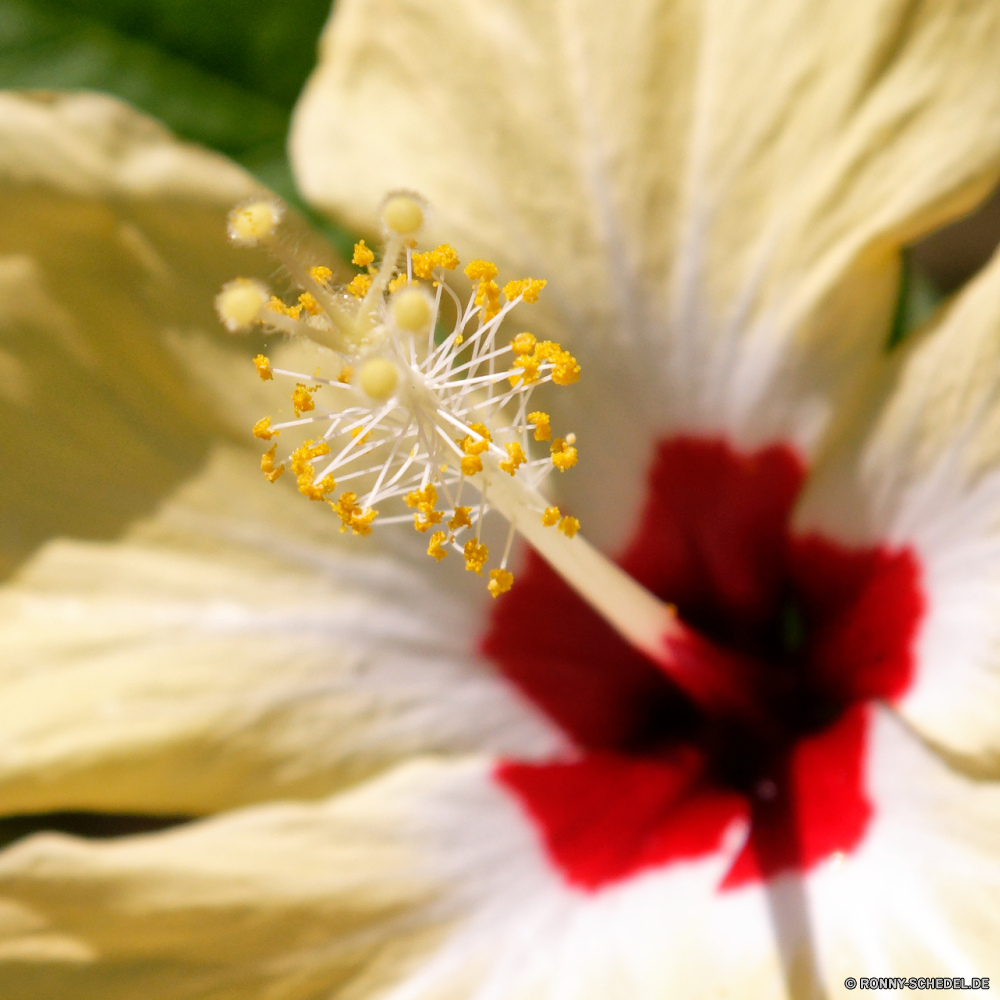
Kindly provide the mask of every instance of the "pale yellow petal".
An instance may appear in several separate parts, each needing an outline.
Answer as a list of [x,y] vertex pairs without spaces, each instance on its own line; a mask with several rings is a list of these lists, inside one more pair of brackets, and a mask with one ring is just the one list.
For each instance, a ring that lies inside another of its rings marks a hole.
[[[550,402],[557,421],[570,420],[596,478],[611,483],[626,508],[637,504],[651,436],[678,431],[724,434],[745,447],[784,437],[811,454],[837,405],[850,398],[881,354],[897,293],[899,245],[973,204],[996,179],[1000,157],[1000,95],[994,66],[1000,42],[1000,8],[990,1],[913,5],[897,0],[753,0],[723,4],[653,0],[623,5],[590,0],[504,0],[500,3],[452,5],[425,0],[343,0],[324,34],[319,66],[298,107],[290,145],[302,188],[312,200],[361,228],[375,229],[378,203],[388,189],[411,187],[434,206],[427,241],[451,241],[462,256],[496,259],[503,278],[532,274],[550,279],[538,304],[517,314],[527,328],[568,341],[584,367],[580,385]],[[570,476],[558,484],[589,532],[605,530],[609,512]]]
[[[328,803],[261,806],[178,830],[106,844],[88,844],[62,837],[38,836],[0,855],[0,978],[17,988],[16,1000],[185,997],[218,1000],[305,1000],[333,996],[350,1000],[452,1000],[496,996],[507,1000],[657,1000],[674,995],[703,1000],[725,996],[783,1000],[787,995],[770,912],[796,896],[789,882],[720,890],[719,883],[743,842],[737,827],[716,852],[658,867],[588,893],[568,884],[550,860],[530,819],[492,776],[489,759],[417,761]],[[989,976],[999,957],[1000,789],[954,774],[889,713],[875,709],[866,745],[865,790],[874,812],[859,846],[819,864],[803,879],[790,952],[800,951],[808,924],[818,975],[827,996],[837,996],[846,976]]]
[[394,548],[392,535],[358,538],[339,534],[339,522],[324,504],[310,504],[284,479],[272,486],[261,477],[255,452],[216,447],[202,472],[161,507],[155,517],[135,524],[120,542],[49,542],[0,593],[0,813],[75,809],[190,815],[275,797],[324,795],[416,752],[452,752],[479,749],[530,757],[556,750],[563,740],[484,662],[476,650],[479,594],[441,568],[431,576],[424,553]]
[[903,714],[924,736],[975,770],[1000,773],[1000,268],[1000,257],[995,257],[986,270],[960,294],[941,319],[909,348],[883,407],[872,406],[873,414],[845,424],[842,443],[830,455],[810,484],[797,519],[801,531],[815,529],[850,543],[910,547],[919,561],[924,612],[913,646],[914,678],[898,705]]
[[164,337],[199,330],[223,340],[211,303],[221,281],[261,264],[226,248],[225,212],[255,185],[250,177],[222,157],[175,140],[162,127],[112,98],[88,94],[35,97],[0,93],[0,371],[0,413],[6,441],[0,527],[0,576],[47,537],[58,534],[110,537],[195,470],[204,457],[211,434],[222,426],[203,398],[195,399],[193,385]]

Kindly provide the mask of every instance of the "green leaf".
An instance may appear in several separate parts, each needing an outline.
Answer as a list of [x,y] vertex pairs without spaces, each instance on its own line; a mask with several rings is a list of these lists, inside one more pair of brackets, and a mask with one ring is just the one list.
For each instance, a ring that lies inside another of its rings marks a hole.
[[312,213],[298,198],[284,148],[291,110],[303,83],[314,66],[317,38],[330,10],[329,0],[297,0],[294,5],[274,0],[7,0],[0,3],[0,87],[61,90],[92,89],[115,94],[161,121],[182,138],[219,150],[243,165],[308,216],[343,253],[352,243],[352,235]]

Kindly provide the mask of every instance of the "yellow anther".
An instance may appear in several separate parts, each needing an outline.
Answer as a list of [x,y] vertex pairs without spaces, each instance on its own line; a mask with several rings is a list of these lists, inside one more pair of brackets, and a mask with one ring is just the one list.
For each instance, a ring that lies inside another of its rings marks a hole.
[[474,539],[469,539],[464,546],[464,553],[466,569],[475,572],[481,576],[483,567],[488,559],[488,549],[485,544],[478,542]]
[[562,386],[570,385],[579,380],[581,369],[575,358],[561,347],[558,343],[549,341],[539,342],[535,349],[535,357],[540,361],[549,361],[553,366],[552,380],[556,384]]
[[483,440],[468,448],[469,453],[478,454],[485,450],[488,443],[492,441],[492,437],[490,432],[484,424],[479,422],[469,424],[470,429],[480,436]]
[[551,440],[551,426],[549,414],[542,411],[536,411],[528,414],[528,419],[534,426],[534,440],[539,441]]
[[428,295],[416,288],[408,288],[400,292],[393,297],[391,304],[392,317],[396,325],[406,331],[415,333],[427,330],[431,322],[433,313],[433,305]]
[[270,416],[266,416],[255,423],[252,432],[255,437],[262,440],[270,440],[274,437],[280,436],[280,431],[270,429]]
[[533,303],[537,301],[539,293],[546,286],[547,281],[543,279],[533,279],[529,277],[509,282],[503,289],[504,296],[509,301],[513,301],[519,295],[523,296],[523,301]]
[[314,443],[314,439],[309,439],[291,453],[290,459],[292,470],[297,476],[308,475],[311,479],[314,473],[311,461],[316,458],[330,453],[330,446],[325,442]]
[[416,508],[422,505],[428,505],[432,508],[436,505],[437,495],[436,486],[432,483],[428,483],[424,488],[411,491],[404,498],[408,507],[412,508]]
[[557,438],[552,441],[550,448],[552,461],[554,466],[563,472],[577,464],[578,456],[577,449],[571,445],[563,438]]
[[459,258],[453,248],[447,244],[443,244],[433,251],[411,255],[413,272],[416,276],[425,280],[431,280],[434,267],[441,267],[452,271],[459,265]]
[[269,293],[265,285],[253,280],[244,278],[239,278],[225,284],[215,299],[215,304],[218,316],[227,330],[233,333],[245,330],[258,320],[261,309],[267,304]]
[[322,265],[318,265],[309,269],[309,274],[318,282],[322,284],[327,283],[332,277],[333,273],[330,268]]
[[354,370],[352,366],[346,364],[340,371],[337,377],[337,382],[344,384],[351,384],[354,374]]
[[548,527],[556,525],[559,521],[561,516],[561,513],[558,506],[547,507],[542,516],[542,522],[543,526]]
[[267,199],[258,198],[237,207],[230,213],[228,221],[228,232],[231,239],[236,243],[243,245],[253,245],[272,234],[281,220],[282,210],[277,202]]
[[566,515],[559,523],[558,530],[568,537],[573,538],[580,528],[580,521],[574,517]]
[[273,379],[273,373],[270,366],[269,358],[261,354],[254,357],[253,362],[259,375],[262,380],[269,380]]
[[440,523],[443,518],[443,512],[435,510],[437,495],[436,487],[432,483],[428,483],[423,489],[410,491],[405,497],[406,506],[416,509],[414,516],[414,528],[420,532],[425,532],[432,526]]
[[465,455],[460,461],[460,468],[463,475],[467,476],[471,476],[483,471],[483,465],[481,459],[478,455]]
[[437,531],[431,537],[427,550],[427,554],[432,556],[438,563],[449,554],[443,546],[448,537],[446,532],[442,531]]
[[265,477],[269,482],[273,483],[282,475],[285,470],[284,464],[275,467],[274,462],[277,444],[275,444],[261,456],[261,469]]
[[524,385],[530,385],[537,381],[539,377],[540,364],[535,355],[524,355],[514,358],[513,367],[521,370],[507,377],[512,386],[516,386],[520,382]]
[[371,525],[379,511],[368,508],[363,511],[357,503],[357,494],[347,490],[335,501],[327,501],[328,505],[341,519],[340,533],[344,533],[350,528],[355,535],[368,536],[371,532]]
[[489,576],[488,590],[495,600],[500,594],[508,592],[511,588],[514,581],[513,573],[503,569],[495,569],[490,571]]
[[364,427],[358,427],[351,430],[350,433],[352,438],[360,438],[359,444],[367,443],[371,438],[371,430],[364,432]]
[[498,270],[495,264],[489,261],[477,259],[470,262],[463,271],[470,280],[481,280],[491,281],[497,276]]
[[311,315],[318,315],[323,311],[312,294],[307,291],[299,295],[299,303],[305,311]]
[[537,342],[533,334],[527,332],[523,332],[516,335],[511,342],[511,347],[514,353],[520,355],[526,355],[532,353]]
[[399,373],[394,363],[387,358],[377,357],[371,357],[363,363],[358,374],[358,385],[363,393],[373,400],[388,400],[396,390],[399,380]]
[[389,294],[393,293],[408,283],[408,279],[405,271],[389,281],[387,288]]
[[325,499],[325,495],[332,492],[337,487],[332,474],[328,474],[317,482],[313,481],[312,467],[310,465],[308,473],[297,475],[297,488],[301,494],[311,500],[318,501]]
[[297,320],[302,313],[302,306],[298,305],[291,307],[287,306],[282,300],[273,295],[267,303],[267,308],[282,315],[286,315]]
[[363,298],[371,286],[372,278],[368,275],[358,273],[346,287],[346,290],[354,296],[358,298]]
[[366,245],[364,240],[361,240],[355,244],[353,249],[352,264],[361,267],[365,267],[373,263],[375,258],[374,252]]
[[422,207],[414,197],[407,195],[400,194],[389,198],[382,211],[382,219],[387,229],[397,234],[405,236],[411,235],[417,232],[423,224],[424,218],[424,212]]
[[471,512],[471,507],[465,506],[459,506],[454,508],[454,513],[452,517],[448,522],[448,526],[452,531],[456,531],[462,528],[467,527],[471,528],[472,524],[469,516]]
[[526,462],[526,458],[521,445],[517,442],[509,442],[504,446],[507,452],[508,458],[499,462],[499,466],[501,470],[513,476],[520,465]]
[[299,382],[292,394],[292,402],[296,417],[301,417],[302,413],[309,411],[314,409],[314,404],[311,394],[319,386],[310,388]]
[[500,290],[496,283],[491,280],[480,281],[475,297],[475,304],[483,308],[483,319],[487,322],[500,312],[500,304],[499,300]]

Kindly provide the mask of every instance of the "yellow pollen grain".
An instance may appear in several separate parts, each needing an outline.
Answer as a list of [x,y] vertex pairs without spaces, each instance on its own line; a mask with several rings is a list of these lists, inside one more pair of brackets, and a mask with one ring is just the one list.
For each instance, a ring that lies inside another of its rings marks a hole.
[[568,537],[573,538],[580,528],[580,521],[574,517],[568,515],[563,517],[558,526],[558,530]]
[[294,319],[298,319],[302,311],[302,306],[298,305],[291,307],[287,306],[282,300],[275,296],[272,296],[266,307],[279,314],[288,316]]
[[557,506],[550,506],[544,512],[541,520],[543,526],[548,527],[554,526],[560,521],[561,513]]
[[301,417],[302,413],[313,410],[315,405],[311,395],[319,386],[310,388],[299,382],[292,394],[292,401],[296,417]]
[[476,574],[482,576],[482,569],[488,559],[488,548],[485,544],[478,542],[474,539],[470,539],[466,542],[463,551],[466,569],[478,573]]
[[274,461],[277,445],[275,444],[261,456],[261,470],[268,481],[273,483],[285,472],[285,467],[283,463],[275,468]]
[[273,373],[270,366],[269,358],[261,354],[254,357],[253,362],[260,378],[265,381],[273,379]]
[[346,364],[340,371],[337,377],[337,382],[344,384],[351,384],[354,374],[354,370],[352,366]]
[[459,258],[454,249],[449,244],[442,244],[433,251],[411,255],[411,265],[416,276],[425,280],[431,280],[434,267],[439,267],[449,270],[453,270],[459,265]]
[[387,288],[389,294],[393,293],[407,284],[409,281],[405,272],[398,275],[389,282]]
[[373,263],[375,258],[374,252],[366,245],[364,240],[361,240],[355,244],[353,249],[352,264],[361,267],[365,267]]
[[536,411],[528,414],[528,421],[534,425],[534,432],[533,436],[535,441],[545,441],[551,439],[551,423],[549,414],[542,411]]
[[270,426],[270,416],[266,416],[257,421],[254,425],[252,431],[254,437],[263,440],[270,440],[274,437],[280,436],[280,431],[272,430]]
[[508,380],[512,386],[516,386],[520,381],[523,385],[530,385],[539,380],[540,362],[533,356],[522,355],[516,358],[513,363],[513,367],[520,370],[508,376]]
[[357,274],[346,287],[346,290],[356,298],[363,298],[371,286],[373,280],[369,275]]
[[325,495],[332,492],[337,487],[332,475],[328,474],[317,482],[313,481],[313,469],[309,465],[309,472],[297,475],[297,488],[302,495],[313,501],[319,501],[325,499]]
[[499,463],[500,469],[512,476],[514,476],[518,467],[526,462],[526,458],[520,443],[516,442],[510,442],[505,445],[508,457]]
[[494,599],[500,595],[509,591],[513,585],[514,579],[512,572],[502,569],[495,569],[490,571],[489,576],[489,582],[487,588]]
[[437,531],[431,537],[427,550],[427,554],[432,557],[438,562],[445,558],[448,554],[447,550],[443,547],[447,537],[447,533],[443,531]]
[[470,519],[471,507],[465,506],[459,506],[454,508],[454,513],[452,517],[448,522],[448,526],[452,531],[456,531],[462,528],[467,527],[471,528],[472,524]]
[[407,505],[411,508],[416,508],[414,515],[414,528],[419,532],[424,533],[432,526],[440,523],[444,516],[442,511],[436,511],[437,492],[434,484],[429,483],[422,489],[410,491],[404,498]]
[[332,277],[333,273],[330,268],[321,265],[310,268],[309,273],[315,280],[321,284],[326,284]]

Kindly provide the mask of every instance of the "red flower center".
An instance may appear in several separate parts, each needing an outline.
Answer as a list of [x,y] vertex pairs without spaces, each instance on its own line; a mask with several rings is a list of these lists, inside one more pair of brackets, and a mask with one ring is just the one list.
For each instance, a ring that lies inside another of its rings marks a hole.
[[864,788],[869,700],[898,698],[910,683],[913,666],[911,648],[923,607],[917,558],[910,549],[848,548],[817,535],[792,535],[788,521],[804,478],[804,467],[793,450],[780,444],[743,456],[722,441],[675,437],[658,445],[639,529],[619,562],[637,581],[677,607],[682,621],[699,635],[683,654],[694,658],[724,655],[752,665],[768,720],[765,728],[705,716],[652,662],[630,647],[533,552],[512,593],[498,600],[483,648],[499,669],[569,735],[580,751],[573,759],[542,763],[504,762],[496,778],[515,795],[535,822],[552,862],[571,884],[593,890],[644,870],[715,852],[734,819],[747,818],[751,835],[722,883],[728,888],[790,869],[804,871],[837,851],[848,852],[860,842],[874,810]]

